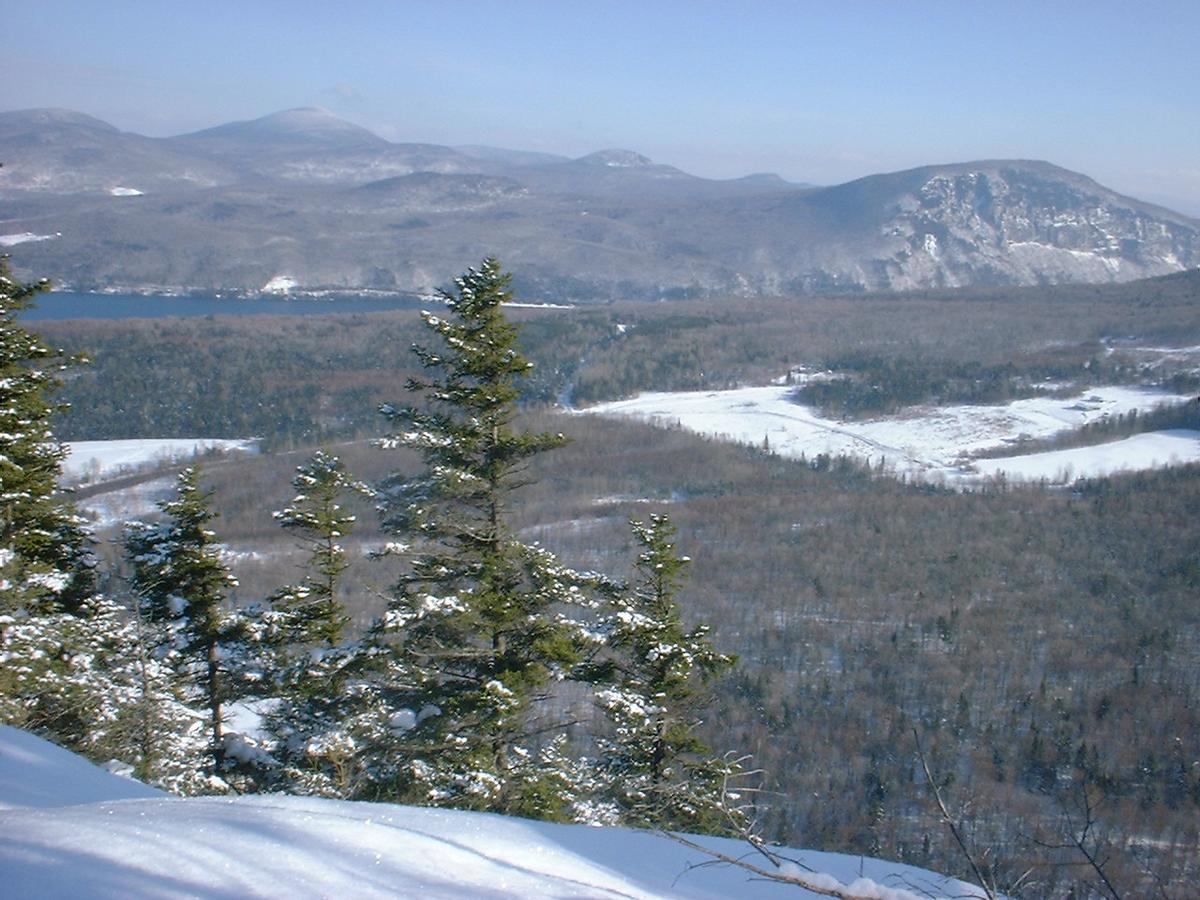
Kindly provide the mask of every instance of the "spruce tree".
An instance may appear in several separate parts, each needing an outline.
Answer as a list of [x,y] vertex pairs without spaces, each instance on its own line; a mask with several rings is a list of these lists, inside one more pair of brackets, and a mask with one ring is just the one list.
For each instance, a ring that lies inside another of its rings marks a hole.
[[266,726],[272,737],[274,773],[267,773],[267,783],[298,793],[342,797],[355,793],[362,773],[354,736],[359,692],[348,690],[348,679],[353,675],[354,648],[343,643],[349,618],[337,590],[348,563],[341,542],[355,525],[355,517],[341,505],[346,493],[373,494],[368,487],[350,477],[339,458],[319,450],[304,464],[298,467],[292,483],[297,493],[288,507],[273,514],[282,527],[300,535],[309,556],[306,575],[300,583],[283,589],[271,598],[272,610],[263,618],[276,665],[268,688],[276,701],[266,717]]
[[345,551],[340,542],[354,527],[356,517],[346,512],[341,502],[344,495],[353,491],[370,497],[370,489],[350,477],[339,458],[319,449],[305,464],[298,466],[292,484],[297,493],[288,507],[274,513],[274,518],[284,528],[300,536],[304,548],[308,550],[307,574],[300,583],[283,589],[271,599],[272,607],[284,613],[288,631],[287,644],[295,648],[310,649],[316,645],[337,646],[349,619],[337,593],[341,576],[348,565]]
[[601,626],[613,651],[611,685],[598,693],[601,706],[612,724],[612,734],[599,742],[604,779],[623,820],[633,825],[692,831],[720,831],[730,827],[732,811],[725,807],[723,794],[727,781],[738,774],[738,766],[715,756],[696,734],[704,708],[712,701],[705,685],[734,665],[734,658],[718,653],[710,641],[706,624],[685,631],[676,597],[689,559],[675,552],[675,527],[667,515],[650,515],[649,522],[631,521],[632,532],[641,549],[635,564],[635,581],[613,601],[614,607]]
[[183,795],[203,792],[209,788],[203,764],[207,748],[207,739],[202,720],[177,689],[177,677],[170,665],[171,659],[155,652],[151,641],[157,630],[151,628],[135,605],[132,617],[124,619],[129,637],[125,662],[133,689],[125,706],[118,731],[121,746],[103,758],[121,760],[131,766],[133,776],[146,783]]
[[22,284],[13,279],[6,256],[0,256],[0,720],[44,735],[84,753],[101,753],[114,745],[116,726],[133,686],[122,668],[130,643],[117,607],[95,592],[94,559],[83,522],[57,492],[65,450],[53,433],[52,417],[58,408],[51,400],[60,373],[71,361],[23,327],[16,319],[50,283]]
[[392,476],[381,487],[382,526],[397,539],[389,549],[404,556],[406,568],[389,599],[388,610],[371,635],[374,647],[385,648],[389,674],[383,687],[391,717],[376,738],[387,751],[380,758],[381,792],[410,801],[551,818],[565,816],[571,787],[557,722],[546,711],[553,681],[566,677],[579,659],[584,630],[571,618],[595,580],[561,566],[549,553],[514,538],[507,506],[530,458],[565,443],[561,434],[520,432],[513,423],[521,380],[531,367],[516,347],[517,330],[505,317],[501,304],[511,299],[508,277],[493,258],[455,280],[455,292],[441,292],[447,313],[423,313],[425,324],[441,343],[439,348],[413,347],[428,375],[407,385],[423,399],[419,405],[385,406],[382,411],[394,430],[381,446],[417,450],[425,465],[416,477]]
[[66,449],[54,436],[50,418],[58,410],[49,397],[59,385],[57,375],[71,362],[17,322],[16,315],[31,305],[36,294],[49,288],[49,283],[23,284],[13,281],[6,256],[0,256],[0,614],[52,611],[76,612],[94,592],[93,561],[82,521],[56,494]]
[[0,616],[0,721],[41,735],[97,761],[138,759],[145,744],[141,739],[142,701],[162,673],[152,662],[145,670],[139,663],[137,630],[122,607],[102,595],[94,595],[83,602],[75,613],[48,611]]
[[167,519],[156,523],[128,522],[124,537],[125,553],[133,568],[129,583],[135,593],[153,656],[169,667],[176,675],[178,698],[195,709],[208,730],[207,751],[209,761],[201,767],[218,780],[225,768],[225,744],[222,718],[227,689],[223,683],[222,640],[228,635],[223,606],[227,590],[237,583],[221,560],[215,534],[207,525],[215,516],[210,507],[211,493],[200,490],[198,469],[190,466],[178,476],[176,497],[159,504]]

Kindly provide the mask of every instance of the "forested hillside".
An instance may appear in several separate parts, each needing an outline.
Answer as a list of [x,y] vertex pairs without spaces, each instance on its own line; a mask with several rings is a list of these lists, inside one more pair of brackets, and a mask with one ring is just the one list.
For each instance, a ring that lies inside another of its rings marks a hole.
[[[939,820],[916,754],[915,728],[956,815],[963,815],[974,847],[989,857],[1000,880],[1012,883],[1031,865],[1037,873],[1022,896],[1049,896],[1079,875],[1072,851],[1047,849],[1082,833],[1082,797],[1097,805],[1091,836],[1108,849],[1127,884],[1142,885],[1144,867],[1170,880],[1192,878],[1200,788],[1195,766],[1200,670],[1196,507],[1200,500],[1200,471],[1193,467],[1084,483],[1067,492],[1022,487],[968,495],[899,484],[837,460],[822,469],[648,425],[539,413],[534,426],[565,431],[573,441],[535,466],[515,508],[524,538],[539,541],[572,565],[623,573],[634,551],[626,520],[668,511],[679,528],[678,546],[693,562],[680,596],[688,622],[712,622],[715,645],[740,659],[702,733],[712,747],[745,750],[765,770],[772,793],[759,799],[768,834],[781,840],[876,854],[965,874],[961,854]],[[251,602],[300,561],[267,512],[289,500],[288,472],[300,453],[211,465],[221,537],[241,554],[239,599]],[[345,577],[359,623],[380,611],[370,586],[381,582],[378,564],[357,558]],[[336,448],[348,465],[369,478],[384,464],[379,451],[358,444]],[[353,546],[379,546],[367,506]]]

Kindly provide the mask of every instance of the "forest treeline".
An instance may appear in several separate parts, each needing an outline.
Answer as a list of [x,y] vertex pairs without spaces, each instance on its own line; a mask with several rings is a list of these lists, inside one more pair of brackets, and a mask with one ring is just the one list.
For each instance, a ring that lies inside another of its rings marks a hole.
[[[528,484],[513,497],[514,524],[523,540],[539,541],[570,566],[628,575],[637,548],[627,520],[669,511],[692,569],[682,592],[687,623],[712,622],[715,647],[740,658],[701,734],[713,746],[743,748],[768,775],[756,812],[771,837],[794,844],[881,855],[966,875],[961,853],[938,819],[914,739],[921,738],[931,773],[988,873],[1017,897],[1086,896],[1093,878],[1072,840],[1104,855],[1106,871],[1127,896],[1188,897],[1200,860],[1200,565],[1200,469],[1194,466],[1075,484],[1066,490],[1002,487],[968,495],[876,477],[849,459],[833,459],[818,467],[672,430],[558,413],[531,403],[523,414],[533,432],[565,432],[573,441],[532,461]],[[562,313],[512,311],[535,363],[525,399],[549,402],[570,391],[577,402],[652,387],[720,387],[782,376],[793,366],[858,352],[896,361],[914,353],[948,367],[1003,367],[1037,343],[1067,348],[1075,363],[1091,358],[1100,338],[1137,336],[1140,343],[1195,343],[1200,332],[1195,280],[1168,279],[1139,285],[974,294],[958,303],[943,295],[752,305],[737,310],[695,302]],[[406,349],[420,332],[417,318],[385,315],[326,326],[317,319],[103,324],[96,332],[94,373],[119,356],[137,368],[142,349],[169,342],[141,383],[128,385],[126,430],[153,427],[147,393],[185,371],[208,386],[178,388],[182,434],[200,431],[187,406],[200,393],[265,404],[242,421],[267,423],[269,406],[304,384],[328,412],[351,417],[314,432],[313,401],[296,406],[296,423],[274,434],[276,446],[307,448],[326,438],[381,433],[376,412],[346,410],[349,386],[391,401],[413,367]],[[287,504],[300,450],[208,466],[220,539],[239,552],[237,601],[244,604],[289,577],[300,558],[268,513]],[[385,540],[363,509],[346,584],[358,628],[382,610],[364,552]],[[369,480],[384,471],[379,452],[360,443],[337,449],[349,467]],[[237,377],[271,355],[265,335],[279,335],[283,373]],[[73,375],[67,393],[78,402],[109,375]],[[90,326],[55,325],[54,340],[75,347]],[[290,359],[284,348],[306,344],[308,355]]]
[[[954,362],[920,356],[886,357],[873,353],[833,357],[824,362],[832,376],[808,381],[793,393],[798,402],[815,407],[826,417],[855,418],[893,414],[915,405],[1002,405],[1018,399],[1047,395],[1070,395],[1084,386],[1144,384],[1183,393],[1200,391],[1200,376],[1193,371],[1172,371],[1139,363],[1096,343],[1023,354],[1003,364],[985,365],[978,362]],[[1127,434],[1133,422],[1127,421],[1123,429]]]
[[[1070,381],[1164,384],[1180,391],[1197,388],[1193,366],[1147,357],[1123,339],[1136,334],[1141,343],[1200,344],[1195,312],[1200,278],[1187,274],[1123,285],[993,289],[852,297],[625,304],[579,309],[513,309],[508,314],[522,327],[522,344],[534,365],[521,402],[585,405],[648,390],[720,389],[779,380],[795,367],[842,370],[849,379],[809,387],[815,401],[839,414],[872,414],[919,402],[994,402]],[[416,312],[304,317],[234,317],[39,323],[48,341],[92,357],[92,365],[72,373],[61,397],[71,405],[58,430],[65,439],[155,437],[261,437],[271,449],[374,434],[376,405],[394,399],[395,387],[415,370],[408,348],[421,334]]]

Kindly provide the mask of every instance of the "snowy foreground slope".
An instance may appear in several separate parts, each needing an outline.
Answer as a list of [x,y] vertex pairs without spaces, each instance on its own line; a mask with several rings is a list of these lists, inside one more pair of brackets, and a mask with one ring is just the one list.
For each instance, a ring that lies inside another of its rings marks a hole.
[[[693,867],[707,857],[667,838],[623,829],[555,825],[492,815],[273,795],[233,798],[171,798],[141,784],[114,776],[51,744],[0,725],[0,894],[16,897],[93,898],[401,897],[498,900],[505,898],[809,898],[817,895],[797,887],[752,880],[748,873],[729,866]],[[963,883],[908,866],[835,854],[798,851],[788,854],[816,873],[797,870],[827,886],[850,884],[864,896],[898,900],[915,897],[981,897],[981,892]],[[698,837],[706,845],[740,857],[747,848],[734,841]]]

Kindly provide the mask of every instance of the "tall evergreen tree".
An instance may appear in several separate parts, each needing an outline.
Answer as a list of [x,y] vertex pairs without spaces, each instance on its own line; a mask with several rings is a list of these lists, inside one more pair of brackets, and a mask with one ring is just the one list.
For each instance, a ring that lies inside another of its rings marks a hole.
[[56,495],[65,448],[54,436],[50,418],[58,410],[49,397],[59,385],[57,375],[71,362],[16,322],[17,314],[31,305],[36,294],[49,288],[49,283],[23,284],[13,281],[6,256],[0,256],[0,613],[12,613],[19,610],[76,612],[94,592],[93,562],[82,521]]
[[712,701],[705,685],[734,665],[734,659],[716,651],[708,637],[706,624],[685,631],[676,597],[689,559],[675,552],[675,527],[667,515],[651,515],[648,523],[630,522],[641,551],[635,563],[635,579],[629,589],[616,597],[613,611],[602,624],[613,653],[611,686],[599,692],[600,704],[613,725],[613,734],[598,742],[610,796],[629,824],[694,831],[720,831],[732,825],[722,796],[727,781],[738,774],[738,766],[715,756],[696,734],[704,708]]
[[50,397],[58,385],[58,375],[71,361],[24,328],[16,318],[49,283],[23,284],[13,279],[6,256],[0,256],[0,720],[43,734],[82,752],[100,753],[112,743],[114,730],[132,686],[121,669],[130,644],[116,606],[96,594],[90,540],[82,521],[57,493],[65,447],[55,439],[51,419],[57,408]]
[[141,617],[146,624],[152,653],[175,672],[180,699],[193,705],[204,720],[208,734],[206,772],[219,778],[225,767],[225,746],[223,726],[223,705],[226,697],[221,646],[226,633],[226,617],[222,608],[227,590],[237,583],[221,560],[215,534],[207,525],[215,516],[210,507],[211,492],[200,490],[198,469],[190,466],[179,475],[176,497],[159,505],[167,519],[156,523],[128,522],[124,536],[125,552],[132,565],[131,586],[137,596]]
[[569,614],[582,603],[595,579],[568,570],[542,549],[516,541],[508,520],[507,505],[529,459],[564,443],[563,435],[521,432],[512,424],[521,381],[531,366],[516,348],[517,330],[505,317],[501,305],[511,299],[508,277],[493,258],[455,280],[455,293],[442,292],[447,314],[423,313],[425,324],[442,343],[440,348],[413,347],[429,375],[407,385],[423,397],[422,405],[386,406],[382,411],[394,430],[381,446],[417,450],[425,464],[417,477],[393,476],[380,488],[384,528],[399,539],[390,549],[403,554],[408,564],[372,637],[375,647],[386,647],[390,670],[385,687],[391,718],[381,740],[397,762],[385,791],[411,801],[546,817],[564,817],[570,787],[560,747],[547,739],[562,724],[546,714],[552,681],[566,677],[579,658],[584,632]]

